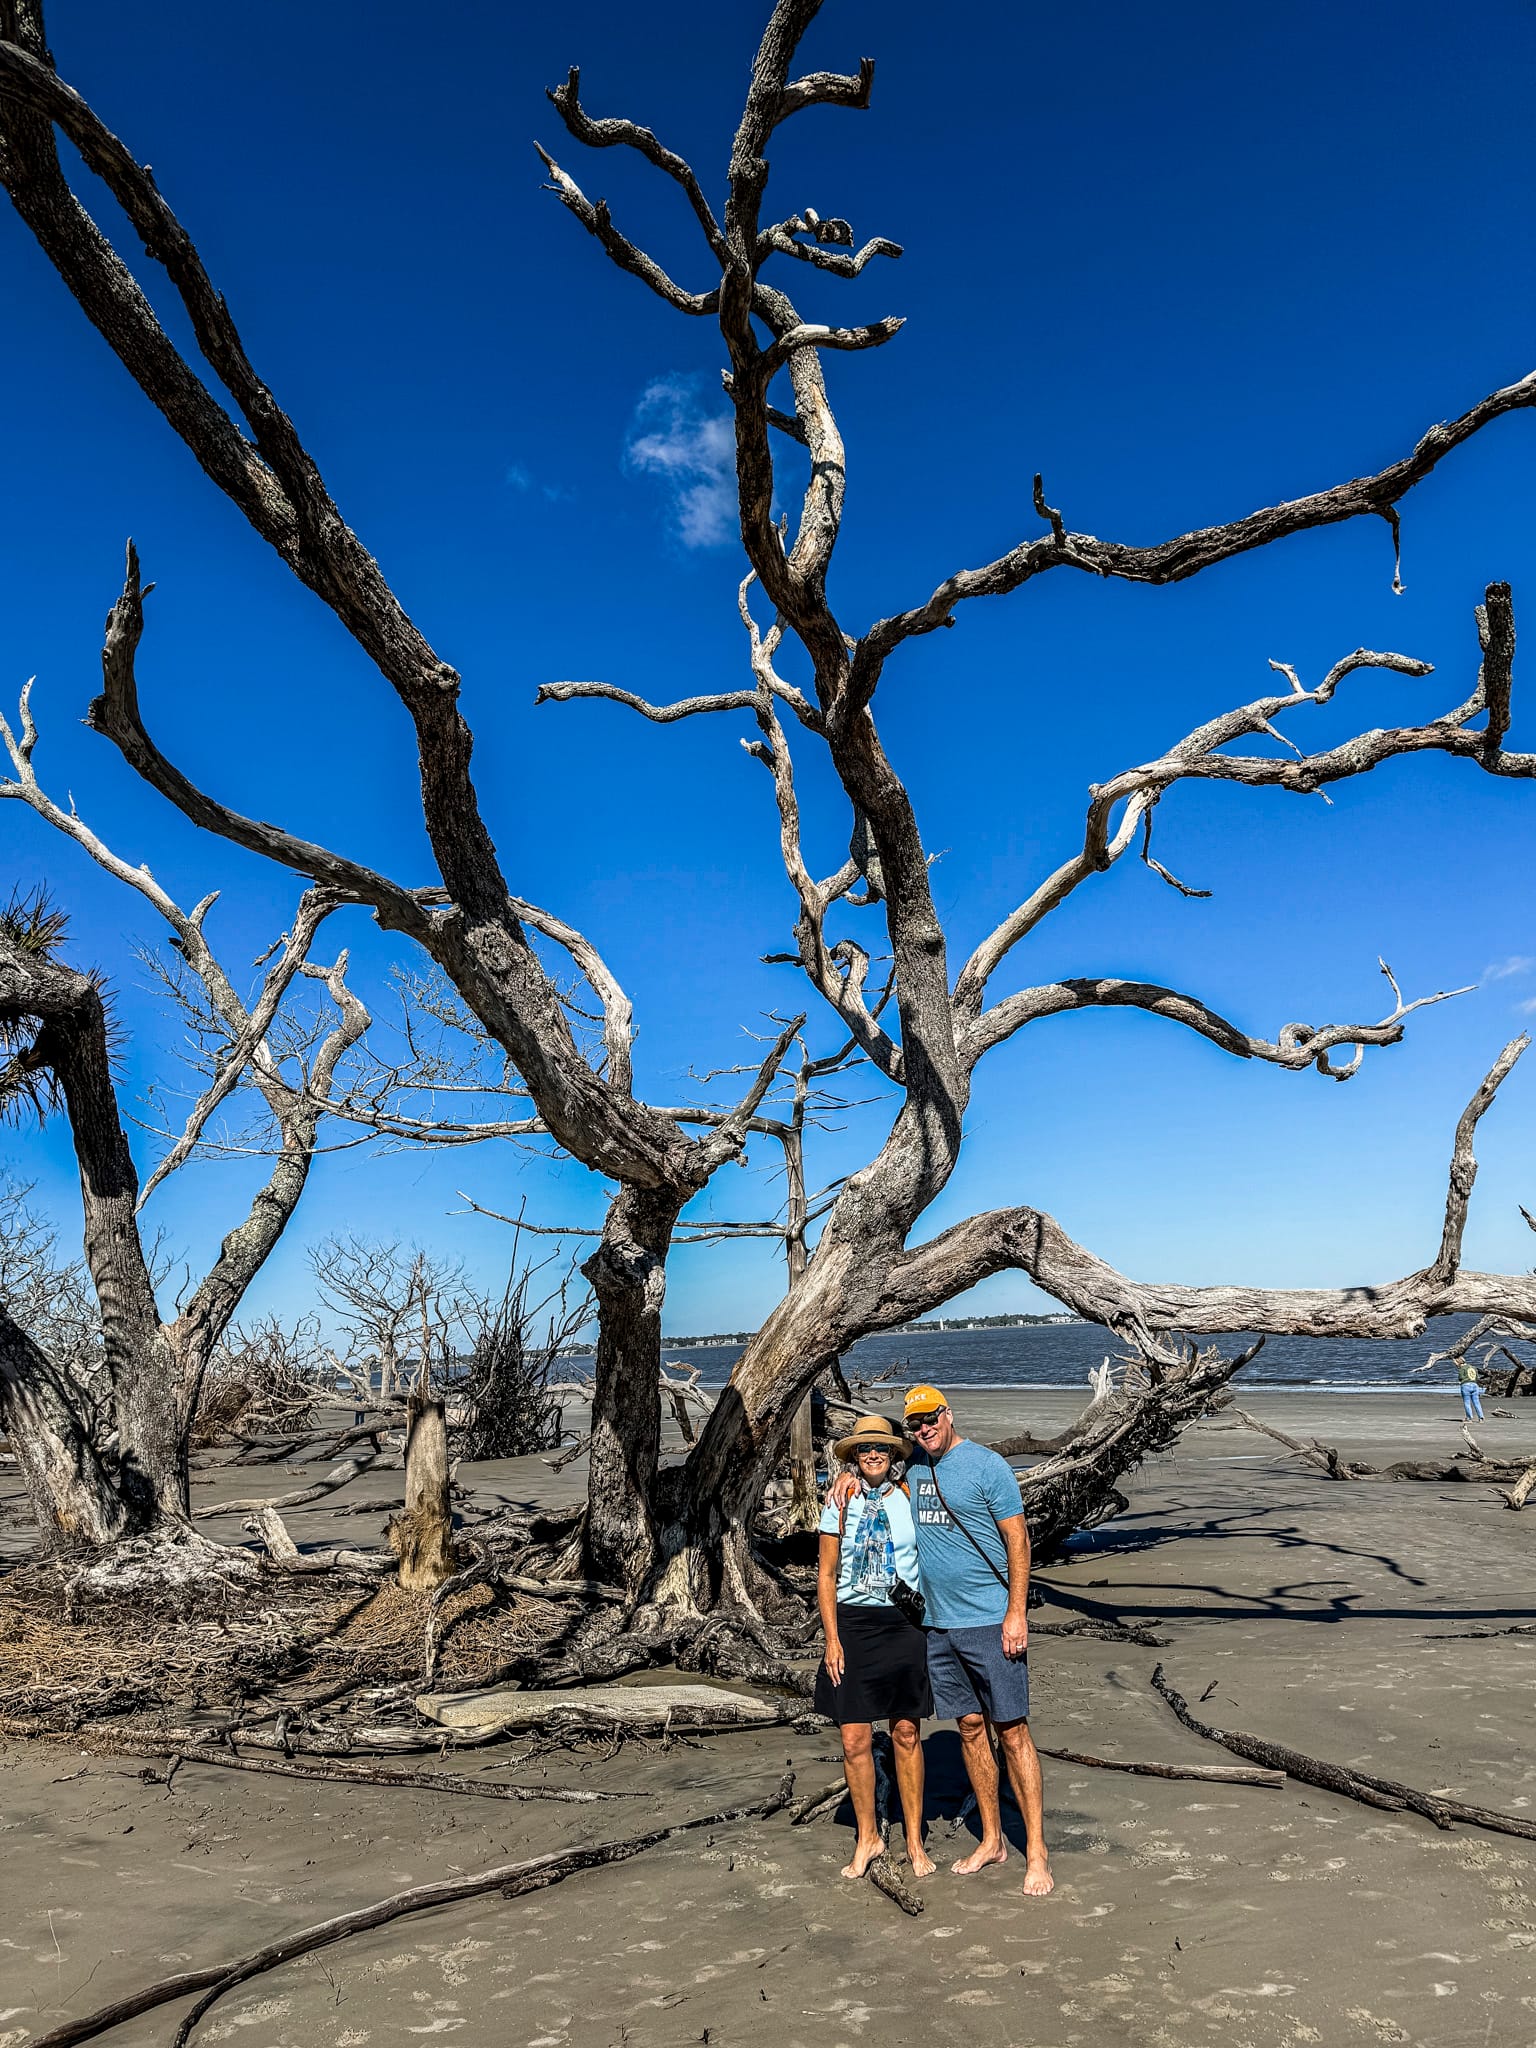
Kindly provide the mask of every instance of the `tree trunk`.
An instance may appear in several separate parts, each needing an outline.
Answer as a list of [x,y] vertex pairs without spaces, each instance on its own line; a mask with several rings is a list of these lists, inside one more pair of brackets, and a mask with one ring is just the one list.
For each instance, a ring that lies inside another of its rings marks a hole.
[[661,1323],[665,1288],[665,1263],[673,1228],[686,1194],[678,1190],[646,1191],[624,1186],[611,1203],[598,1249],[582,1268],[597,1297],[599,1312],[589,1459],[588,1507],[584,1535],[584,1567],[591,1577],[635,1590],[644,1584],[654,1565],[657,1541],[653,1505],[660,1450]]
[[30,1337],[0,1308],[0,1424],[18,1461],[44,1542],[50,1545],[101,1547],[134,1530],[132,1515],[92,1442],[67,1381]]
[[[802,1088],[796,1103],[797,1117],[784,1146],[786,1177],[786,1254],[788,1290],[792,1293],[803,1280],[809,1263],[806,1242],[808,1207],[804,1167],[803,1129],[804,1105]],[[789,1434],[790,1496],[787,1511],[788,1526],[808,1533],[816,1529],[820,1513],[811,1398],[808,1390],[795,1413]]]
[[791,1492],[787,1512],[788,1525],[803,1531],[812,1531],[819,1525],[820,1501],[814,1444],[811,1396],[807,1393],[796,1410],[791,1424],[789,1442],[789,1459],[791,1471]]
[[456,1564],[449,1493],[450,1469],[444,1401],[413,1393],[408,1402],[408,1430],[405,1457],[405,1510],[388,1526],[389,1543],[400,1560],[400,1584],[408,1591],[432,1590],[453,1574]]

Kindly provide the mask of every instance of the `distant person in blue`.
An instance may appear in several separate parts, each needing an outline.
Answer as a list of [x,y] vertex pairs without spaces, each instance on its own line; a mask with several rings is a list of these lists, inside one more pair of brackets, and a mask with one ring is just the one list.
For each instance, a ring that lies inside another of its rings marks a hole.
[[[908,1472],[926,1611],[928,1665],[936,1717],[956,1720],[983,1836],[977,1848],[950,1867],[962,1877],[1006,1861],[1008,1852],[1001,1825],[998,1767],[991,1740],[994,1731],[1027,1832],[1024,1893],[1041,1898],[1054,1889],[1044,1837],[1043,1790],[1039,1759],[1028,1727],[1027,1602],[1031,1550],[1018,1484],[1010,1467],[993,1451],[959,1437],[944,1394],[932,1386],[917,1385],[906,1393],[903,1421],[917,1445]],[[846,1476],[835,1483],[830,1500],[840,1506],[852,1488]]]
[[853,1856],[841,1876],[860,1879],[884,1847],[877,1822],[873,1722],[888,1720],[903,1813],[907,1853],[915,1876],[928,1876],[935,1868],[923,1845],[923,1758],[919,1724],[933,1709],[923,1629],[896,1602],[899,1588],[908,1600],[921,1588],[912,1510],[906,1486],[893,1477],[893,1460],[908,1456],[912,1447],[883,1417],[862,1416],[851,1434],[834,1445],[834,1454],[847,1465],[848,1484],[840,1503],[827,1502],[820,1521],[818,1596],[826,1648],[813,1697],[816,1711],[839,1723],[847,1784],[858,1827]]
[[1465,1420],[1486,1420],[1482,1407],[1478,1371],[1469,1358],[1464,1356],[1458,1363],[1457,1370]]

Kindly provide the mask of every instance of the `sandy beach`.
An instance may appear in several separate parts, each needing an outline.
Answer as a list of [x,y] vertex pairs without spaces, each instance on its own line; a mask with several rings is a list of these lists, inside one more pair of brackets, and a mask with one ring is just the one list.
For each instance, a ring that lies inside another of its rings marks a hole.
[[[951,1825],[964,1791],[952,1727],[929,1736],[930,1843],[940,1863],[918,1919],[837,1874],[851,1838],[847,1815],[795,1828],[782,1816],[681,1837],[630,1862],[509,1903],[495,1894],[360,1936],[242,1987],[214,2009],[196,2037],[254,2048],[360,2048],[437,2035],[530,2048],[938,2041],[1052,2048],[1189,2044],[1536,2044],[1536,1843],[1367,1808],[1290,1781],[1278,1790],[1164,1781],[1046,1761],[1046,1805],[1057,1892],[1038,1904],[1020,1896],[1022,1862],[964,1881],[946,1867],[970,1840]],[[1491,1487],[1333,1483],[1223,1414],[1130,1481],[1131,1510],[1038,1572],[1037,1626],[1084,1616],[1144,1623],[1167,1640],[1161,1650],[1041,1632],[1031,1652],[1036,1740],[1111,1757],[1209,1764],[1235,1760],[1179,1726],[1148,1683],[1154,1663],[1209,1718],[1321,1756],[1536,1820],[1536,1637],[1496,1633],[1530,1621],[1533,1515],[1512,1516]],[[767,1793],[788,1766],[806,1791],[839,1775],[836,1731],[774,1728],[517,1760],[527,1741],[462,1754],[456,1769],[626,1794],[597,1806],[525,1804],[247,1776],[187,1762],[166,1789],[162,1767],[35,1741],[0,1746],[7,1912],[0,1940],[0,2048],[20,2044],[155,1977],[243,1952],[282,1932],[405,1886],[692,1816]],[[1249,1411],[1298,1437],[1320,1434],[1361,1458],[1447,1455],[1460,1446],[1459,1408],[1445,1391],[1392,1398],[1241,1394]],[[1074,1394],[956,1393],[959,1427],[977,1438],[1060,1427],[1080,1405]],[[536,1459],[462,1469],[476,1505],[579,1497],[584,1466],[554,1476]],[[289,1518],[299,1542],[377,1542],[383,1516],[337,1517],[323,1501]],[[1536,1405],[1516,1402],[1477,1431],[1489,1450],[1536,1453]],[[116,2048],[170,2042],[182,2007],[168,2007],[103,2037]],[[198,1503],[251,1490],[250,1470],[202,1475]],[[385,1500],[399,1475],[369,1473],[344,1498]],[[23,1546],[13,1479],[5,1489],[7,1554]]]

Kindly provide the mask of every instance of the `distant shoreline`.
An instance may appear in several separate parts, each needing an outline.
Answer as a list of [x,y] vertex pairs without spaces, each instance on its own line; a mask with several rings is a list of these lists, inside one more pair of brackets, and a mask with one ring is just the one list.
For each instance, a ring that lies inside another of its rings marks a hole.
[[[879,1334],[887,1336],[945,1333],[961,1331],[1043,1327],[1088,1326],[1087,1319],[1064,1313],[1036,1315],[1018,1315],[941,1319],[898,1325]],[[663,1345],[681,1349],[701,1349],[747,1344],[757,1336],[757,1331],[703,1335],[663,1336]],[[574,1350],[591,1350],[590,1346],[575,1346]]]

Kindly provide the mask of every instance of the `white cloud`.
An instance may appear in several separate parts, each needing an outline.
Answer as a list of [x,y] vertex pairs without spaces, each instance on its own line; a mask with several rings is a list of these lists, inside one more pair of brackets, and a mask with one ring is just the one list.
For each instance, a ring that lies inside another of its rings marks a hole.
[[1500,961],[1491,964],[1485,969],[1484,980],[1494,981],[1523,976],[1536,967],[1536,957],[1530,956],[1511,955]]
[[686,548],[706,548],[726,544],[737,536],[733,427],[729,414],[707,412],[702,405],[698,379],[675,375],[653,381],[644,391],[634,413],[625,445],[625,465],[630,471],[660,478],[671,497],[678,538]]
[[1517,1011],[1526,1014],[1536,1014],[1536,998],[1529,998],[1516,1005]]
[[511,488],[525,492],[532,488],[534,480],[532,474],[524,464],[515,462],[509,465],[505,474],[505,482]]

